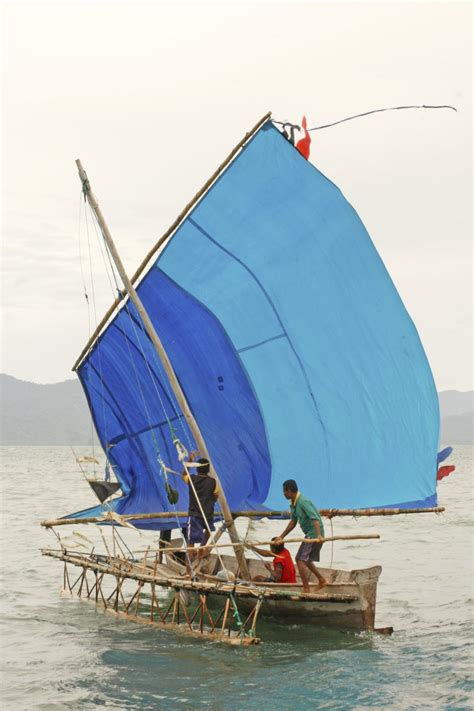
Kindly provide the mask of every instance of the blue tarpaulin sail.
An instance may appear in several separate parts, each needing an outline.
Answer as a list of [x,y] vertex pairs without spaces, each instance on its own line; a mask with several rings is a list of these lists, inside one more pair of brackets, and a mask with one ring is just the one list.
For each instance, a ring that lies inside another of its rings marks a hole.
[[[136,289],[168,354],[219,475],[232,510],[285,507],[280,485],[287,477],[296,479],[301,490],[322,508],[397,507],[430,507],[436,505],[436,480],[439,427],[438,400],[430,368],[416,330],[361,220],[338,188],[303,157],[269,121],[251,139],[179,227]],[[158,454],[173,470],[180,467],[172,440],[175,433],[188,449],[195,445],[156,354],[130,300],[105,329],[78,369],[100,439],[125,493],[113,506],[119,514],[171,511],[157,458]],[[177,477],[170,482],[179,490],[178,511],[187,509],[187,486]],[[160,527],[158,522],[143,522],[143,526]],[[79,514],[93,515],[100,507]]]

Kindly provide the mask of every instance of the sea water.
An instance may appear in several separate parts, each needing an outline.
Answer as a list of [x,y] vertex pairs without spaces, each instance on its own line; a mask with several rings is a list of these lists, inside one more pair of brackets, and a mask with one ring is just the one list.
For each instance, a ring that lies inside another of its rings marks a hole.
[[[380,541],[327,543],[323,549],[322,565],[348,569],[380,564],[384,567],[378,586],[376,625],[396,628],[391,638],[371,633],[348,633],[294,625],[258,624],[262,645],[248,648],[233,648],[138,625],[97,610],[93,604],[61,597],[62,564],[40,555],[40,547],[54,547],[54,535],[39,526],[40,519],[56,517],[92,505],[94,495],[80,475],[69,447],[2,447],[1,657],[2,665],[1,709],[9,710],[34,709],[49,710],[72,709],[207,709],[216,710],[270,709],[473,709],[474,703],[472,639],[473,607],[472,559],[473,447],[457,445],[450,460],[457,465],[456,472],[439,483],[439,500],[446,513],[358,519],[338,519],[326,524],[326,534],[380,533]],[[267,534],[276,535],[285,524],[273,522],[267,526]],[[143,541],[133,541],[134,533],[127,532],[127,542],[143,548]],[[79,454],[92,454],[80,447]],[[90,527],[80,527],[87,535]]]

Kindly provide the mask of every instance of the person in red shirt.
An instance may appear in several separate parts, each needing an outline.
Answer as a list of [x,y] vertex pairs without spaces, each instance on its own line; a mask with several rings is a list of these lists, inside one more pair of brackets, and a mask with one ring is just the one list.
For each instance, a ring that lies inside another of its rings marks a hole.
[[[277,545],[272,543],[269,551],[252,546],[252,549],[262,557],[273,557],[273,564],[266,563],[265,566],[269,572],[270,576],[255,576],[252,580],[262,582],[291,583],[296,583],[296,573],[294,564],[290,552],[285,548],[284,543]],[[272,541],[276,540],[273,537]]]

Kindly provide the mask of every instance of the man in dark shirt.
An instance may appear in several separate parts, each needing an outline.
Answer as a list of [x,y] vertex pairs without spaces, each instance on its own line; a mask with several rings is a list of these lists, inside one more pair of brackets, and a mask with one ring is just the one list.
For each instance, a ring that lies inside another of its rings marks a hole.
[[[189,475],[186,470],[182,474],[182,478],[189,486],[189,500],[187,530],[187,542],[189,547],[194,547],[195,544],[205,545],[209,539],[210,531],[214,531],[214,507],[219,494],[219,489],[216,480],[209,473],[210,468],[209,461],[203,457],[196,461],[196,473]],[[195,454],[190,455],[190,461],[193,461]]]

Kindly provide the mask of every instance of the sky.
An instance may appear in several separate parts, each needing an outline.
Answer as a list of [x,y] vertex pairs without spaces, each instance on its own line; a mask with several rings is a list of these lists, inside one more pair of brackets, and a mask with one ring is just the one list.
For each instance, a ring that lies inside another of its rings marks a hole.
[[92,331],[114,298],[91,222],[85,220],[75,159],[81,158],[129,275],[233,147],[269,109],[275,119],[299,123],[304,113],[313,127],[375,108],[413,104],[454,105],[458,110],[386,112],[314,133],[310,160],[340,188],[363,220],[420,334],[438,389],[472,390],[472,138],[471,127],[472,35],[471,4],[448,2],[237,2],[87,2],[26,3],[19,0],[2,4],[2,295],[1,372],[29,381],[50,384],[74,377],[70,370]]

